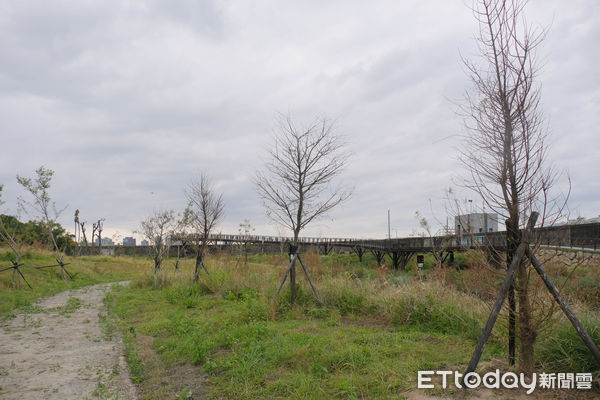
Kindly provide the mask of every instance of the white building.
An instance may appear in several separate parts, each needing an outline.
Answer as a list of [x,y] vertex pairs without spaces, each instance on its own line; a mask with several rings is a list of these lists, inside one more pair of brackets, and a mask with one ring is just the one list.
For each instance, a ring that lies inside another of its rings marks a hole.
[[498,218],[497,214],[489,213],[472,213],[470,214],[461,215],[455,217],[455,231],[456,235],[461,236],[467,234],[473,234],[494,232],[498,232]]
[[113,240],[111,238],[107,237],[103,237],[101,240],[102,247],[103,246],[113,246],[114,244]]

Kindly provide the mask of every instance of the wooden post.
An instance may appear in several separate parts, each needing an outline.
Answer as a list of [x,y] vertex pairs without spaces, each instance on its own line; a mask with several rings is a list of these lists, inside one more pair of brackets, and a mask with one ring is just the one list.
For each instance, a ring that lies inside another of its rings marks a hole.
[[43,266],[34,267],[37,269],[49,268],[59,266],[61,267],[61,273],[64,277],[65,272],[72,280],[72,277],[66,269],[65,266],[69,264],[70,263],[63,263],[62,261],[58,261],[57,259],[58,264]]
[[513,282],[516,271],[525,253],[528,246],[528,241],[537,220],[539,214],[536,212],[532,212],[527,225],[525,233],[509,267],[505,278],[483,331],[480,336],[470,362],[464,375],[469,373],[475,371],[483,351],[485,345],[489,337],[500,312],[508,291]]
[[546,286],[567,317],[570,321],[585,344],[593,355],[599,366],[600,364],[600,351],[576,316],[549,277],[538,260],[528,247],[526,250],[526,254],[532,263],[534,267],[544,282]]
[[12,276],[11,287],[16,288],[15,281],[15,279],[17,272],[29,287],[31,290],[32,288],[28,281],[26,280],[19,267],[23,266],[23,264],[20,264],[15,261],[12,261],[13,265],[9,267],[1,269],[0,272],[3,272],[12,269]]
[[295,262],[297,257],[298,251],[298,245],[290,244],[289,252],[290,254],[290,261],[293,256],[293,262],[289,263],[291,268],[289,271],[290,275],[291,295],[291,303],[295,302],[297,292],[296,283],[296,273]]
[[15,264],[14,268],[18,273],[21,277],[26,283],[31,290],[32,288],[32,287],[26,279],[19,268],[19,267],[23,265],[24,264]]
[[64,266],[68,264],[64,264],[62,260],[58,262],[61,268],[61,271],[67,275],[71,280],[73,279],[71,275]]
[[294,303],[296,298],[297,293],[296,282],[296,274],[295,263],[293,263],[290,271],[290,275],[291,295],[291,302]]
[[373,253],[375,255],[378,266],[381,267],[381,264],[383,260],[383,258],[385,254],[383,251],[378,250],[374,250]]
[[295,264],[296,259],[296,255],[294,253],[291,257],[291,260],[289,266],[286,271],[279,286],[277,292],[276,290],[275,299],[278,296],[284,284],[288,274],[291,271]]
[[396,270],[398,270],[399,266],[399,252],[397,251],[391,251],[389,254],[390,257],[392,262],[393,268]]
[[312,289],[317,299],[320,303],[324,303],[323,302],[316,288],[313,283],[312,279],[308,270],[305,266],[300,256],[298,255],[297,257],[303,269]]
[[364,252],[362,247],[359,245],[360,246],[355,246],[354,249],[358,257],[359,261],[359,263],[362,263],[363,252]]

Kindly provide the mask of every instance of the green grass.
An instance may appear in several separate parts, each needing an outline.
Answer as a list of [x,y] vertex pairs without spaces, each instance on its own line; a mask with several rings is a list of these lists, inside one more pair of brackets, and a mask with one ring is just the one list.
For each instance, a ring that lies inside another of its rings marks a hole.
[[[427,258],[423,272],[411,267],[402,272],[378,268],[372,255],[366,255],[361,265],[355,255],[302,255],[323,300],[322,304],[315,299],[307,282],[298,267],[298,295],[295,305],[289,302],[289,282],[275,301],[274,295],[287,263],[286,256],[251,255],[247,267],[234,256],[220,255],[206,258],[209,275],[202,272],[198,283],[192,286],[193,259],[182,260],[179,272],[173,270],[174,259],[165,261],[164,270],[154,275],[151,259],[142,257],[81,257],[67,259],[74,280],[61,280],[56,269],[37,270],[32,266],[52,263],[52,254],[29,251],[22,271],[35,288],[10,289],[10,272],[0,273],[0,311],[4,318],[11,318],[13,308],[35,312],[34,299],[68,289],[97,283],[132,279],[128,287],[115,286],[105,299],[110,313],[103,317],[106,337],[120,330],[133,381],[143,388],[147,398],[162,398],[163,393],[152,389],[162,383],[165,369],[195,370],[201,367],[208,376],[202,387],[206,398],[374,399],[401,398],[416,387],[417,370],[462,370],[467,364],[489,312],[490,305],[503,272],[472,267],[482,258],[474,253],[457,256],[461,265],[470,266],[467,270],[435,269],[433,258]],[[539,335],[536,351],[539,368],[547,372],[598,372],[598,368],[568,321],[555,315],[553,328]],[[566,296],[578,303],[577,311],[595,342],[600,343],[600,321],[596,313],[586,311],[588,305],[595,303],[599,275],[595,266],[585,266],[574,275],[570,269],[550,271],[559,283],[563,277]],[[483,360],[496,367],[505,368],[502,360],[506,355],[506,316],[503,312],[485,349]],[[170,391],[181,398],[189,398],[192,390],[197,394],[198,387],[187,387],[183,377]],[[81,306],[81,299],[70,298],[63,311],[67,316]],[[0,252],[0,266],[8,260],[9,254]],[[148,357],[150,343],[153,356]]]
[[[290,305],[288,285],[276,302],[272,301],[282,268],[266,263],[252,263],[245,269],[233,268],[235,261],[210,259],[208,275],[202,274],[199,284],[191,286],[191,262],[186,260],[180,272],[149,275],[113,293],[110,310],[120,318],[122,331],[154,337],[153,347],[167,364],[185,363],[202,366],[208,375],[209,398],[296,398],[315,399],[338,398],[396,398],[414,387],[418,369],[462,368],[467,363],[482,325],[487,306],[474,298],[445,288],[434,282],[416,282],[414,276],[399,278],[395,273],[376,278],[374,272],[355,274],[351,271],[336,272],[339,266],[325,262],[314,264],[312,270],[325,304],[319,304],[302,278],[296,305]],[[131,336],[129,356],[143,385],[144,363],[135,354],[135,342]],[[486,361],[501,353],[503,347],[493,338],[483,354]]]
[[[174,305],[163,291],[139,289],[117,291],[113,311],[129,325],[135,325],[137,333],[156,337],[155,348],[168,362],[184,362],[201,365],[210,376],[211,396],[215,398],[268,398],[279,397],[302,398],[352,398],[362,393],[377,398],[392,397],[412,387],[418,370],[463,365],[474,345],[473,339],[437,332],[429,332],[426,325],[361,326],[360,320],[344,319],[335,310],[313,317],[313,312],[293,306],[271,321],[267,299],[249,296],[241,299],[209,295],[199,295],[190,291],[188,297],[194,299],[195,306],[191,307],[183,301]],[[137,367],[140,361],[134,360]]]
[[[34,267],[39,266],[56,264],[53,253],[43,251],[26,249],[20,261],[24,264],[20,269],[27,280],[31,284],[32,290],[18,275],[15,279],[17,288],[11,288],[12,269],[0,273],[0,318],[10,318],[14,309],[27,309],[38,299],[69,289],[78,288],[98,283],[111,282],[134,279],[140,277],[149,267],[149,262],[144,258],[97,256],[73,257],[65,257],[66,268],[74,279],[62,279],[59,273],[61,267],[55,267],[40,269]],[[7,267],[11,265],[12,252],[5,249],[0,249],[0,267]]]

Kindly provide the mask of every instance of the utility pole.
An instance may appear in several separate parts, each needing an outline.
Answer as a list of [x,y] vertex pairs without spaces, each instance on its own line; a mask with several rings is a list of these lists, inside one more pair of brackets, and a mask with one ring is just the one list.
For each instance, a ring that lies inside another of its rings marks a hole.
[[388,239],[391,239],[391,235],[390,222],[390,211],[388,208]]

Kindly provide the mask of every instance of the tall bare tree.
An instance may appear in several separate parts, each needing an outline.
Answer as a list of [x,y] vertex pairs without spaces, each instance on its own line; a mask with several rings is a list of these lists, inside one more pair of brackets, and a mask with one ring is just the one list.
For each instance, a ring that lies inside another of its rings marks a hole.
[[[352,190],[341,186],[333,187],[334,180],[339,177],[347,162],[350,154],[341,138],[335,134],[332,122],[325,119],[318,119],[306,126],[297,127],[289,115],[279,117],[279,129],[274,139],[274,143],[263,170],[257,172],[255,182],[269,218],[291,230],[293,237],[290,250],[292,259],[289,267],[285,274],[279,289],[281,289],[289,270],[291,287],[291,298],[294,302],[296,295],[296,282],[295,263],[297,256],[299,234],[305,227],[318,218],[322,217],[349,197]],[[301,264],[310,282],[308,271],[300,259]],[[319,298],[314,286],[315,294]]]
[[[507,264],[510,265],[520,240],[520,229],[526,224],[526,216],[537,210],[540,214],[542,226],[562,211],[558,197],[551,197],[551,190],[556,181],[557,175],[547,164],[547,133],[539,106],[540,90],[536,80],[538,69],[534,52],[545,36],[544,30],[534,30],[526,23],[523,11],[526,1],[518,0],[478,0],[474,6],[473,13],[479,24],[479,29],[476,37],[479,51],[479,58],[463,60],[472,83],[471,89],[466,93],[463,111],[466,117],[467,133],[464,147],[460,155],[468,174],[464,182],[465,186],[480,195],[486,207],[507,219]],[[533,348],[537,333],[532,321],[532,309],[529,294],[529,281],[528,266],[524,261],[518,268],[514,285],[517,292],[518,302],[518,321],[520,344],[520,369],[530,373],[534,367]],[[511,314],[516,311],[511,303]]]
[[35,172],[36,176],[33,178],[27,178],[17,175],[17,181],[30,195],[32,199],[28,200],[22,197],[18,197],[19,207],[28,214],[33,213],[35,217],[40,218],[40,224],[47,233],[54,248],[56,255],[57,266],[61,266],[61,274],[63,278],[70,275],[65,267],[63,251],[59,246],[54,231],[58,217],[66,207],[60,210],[57,209],[55,203],[51,201],[49,193],[50,185],[54,172],[53,170],[41,166]]
[[140,233],[147,239],[153,252],[155,268],[155,272],[161,270],[162,262],[168,251],[170,244],[171,237],[176,226],[176,220],[174,210],[154,210],[152,214],[140,222]]
[[86,235],[85,224],[88,222],[84,221],[80,221],[79,224],[81,233],[83,237],[83,241],[86,249],[86,254],[89,254],[89,247]]
[[224,203],[222,194],[217,194],[208,175],[204,173],[200,173],[198,177],[192,180],[185,190],[185,194],[189,204],[184,212],[184,223],[192,230],[194,245],[196,252],[196,258],[194,278],[194,282],[198,282],[200,269],[201,267],[208,273],[204,261],[204,257],[209,241],[211,233],[216,226],[224,216]]
[[97,240],[98,247],[97,254],[101,254],[102,250],[102,238],[103,224],[104,218],[100,218],[97,222],[93,223],[92,228],[92,241],[93,243]]

